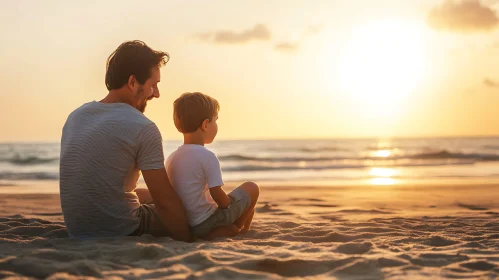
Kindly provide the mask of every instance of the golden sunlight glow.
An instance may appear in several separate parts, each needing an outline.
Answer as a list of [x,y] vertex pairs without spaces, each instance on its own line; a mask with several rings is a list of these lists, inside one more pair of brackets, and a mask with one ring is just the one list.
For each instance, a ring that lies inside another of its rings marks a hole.
[[398,174],[397,170],[396,170],[392,168],[372,168],[368,175],[375,176],[369,180],[369,183],[373,185],[393,185],[397,183],[397,180],[393,178],[390,178]]
[[397,181],[395,179],[391,178],[373,178],[369,180],[369,183],[372,185],[393,185],[397,183]]
[[379,177],[391,177],[397,174],[397,172],[395,169],[391,168],[372,168],[370,172],[368,173],[372,176]]
[[427,58],[427,54],[425,50],[423,34],[424,28],[416,23],[392,20],[370,22],[353,29],[349,40],[338,64],[337,83],[342,93],[346,94],[356,102],[366,108],[375,115],[394,115],[404,104],[404,99],[414,91],[424,78]]
[[388,157],[393,153],[389,150],[378,150],[374,152],[371,154],[375,157],[379,157],[384,158]]

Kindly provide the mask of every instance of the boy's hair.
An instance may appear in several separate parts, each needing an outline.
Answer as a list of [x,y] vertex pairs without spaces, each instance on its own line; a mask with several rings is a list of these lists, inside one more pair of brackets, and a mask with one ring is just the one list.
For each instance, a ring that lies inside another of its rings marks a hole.
[[206,118],[211,122],[213,118],[218,112],[220,110],[220,106],[217,100],[209,96],[199,92],[192,92],[194,93],[186,92],[174,101],[174,123],[178,131],[182,133],[191,133],[196,131],[201,125]]
[[151,70],[155,67],[160,67],[166,64],[169,59],[169,54],[165,52],[153,50],[143,42],[138,40],[123,42],[108,58],[106,66],[106,70],[105,83],[108,90],[118,89],[122,87],[127,83],[130,76],[134,75],[137,80],[140,84],[144,84],[151,76]]

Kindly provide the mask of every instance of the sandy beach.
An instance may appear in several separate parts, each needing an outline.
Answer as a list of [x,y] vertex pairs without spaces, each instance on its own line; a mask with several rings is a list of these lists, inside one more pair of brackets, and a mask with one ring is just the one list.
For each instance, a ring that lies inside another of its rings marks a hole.
[[178,279],[191,278],[214,279],[250,279],[296,277],[323,279],[373,279],[468,278],[495,279],[499,274],[499,187],[495,185],[471,185],[462,184],[442,186],[387,186],[309,187],[305,186],[287,187],[263,187],[252,230],[244,235],[210,242],[198,241],[190,244],[147,235],[138,237],[103,238],[92,240],[80,240],[68,238],[63,222],[57,194],[3,194],[0,198],[0,278],[18,277],[60,279],[79,277],[91,277],[115,279]]

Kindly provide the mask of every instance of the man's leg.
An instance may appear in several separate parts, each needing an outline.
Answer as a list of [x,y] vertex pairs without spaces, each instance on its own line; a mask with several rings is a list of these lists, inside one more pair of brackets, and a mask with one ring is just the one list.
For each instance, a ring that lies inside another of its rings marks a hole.
[[245,231],[249,230],[252,220],[254,213],[255,208],[259,195],[259,188],[257,184],[253,182],[246,182],[241,185],[242,186],[237,187],[242,189],[248,193],[251,199],[251,203],[247,210],[233,223],[240,229],[244,228]]

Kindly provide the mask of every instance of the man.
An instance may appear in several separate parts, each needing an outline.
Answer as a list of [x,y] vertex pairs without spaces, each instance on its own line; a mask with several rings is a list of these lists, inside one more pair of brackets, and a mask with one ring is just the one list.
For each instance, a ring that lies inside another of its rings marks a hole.
[[[167,53],[153,50],[142,41],[129,41],[119,46],[108,58],[105,82],[109,93],[104,99],[87,103],[72,112],[64,125],[61,142],[60,173],[60,194],[65,223],[70,236],[83,238],[151,234],[155,236],[170,236],[177,240],[190,241],[191,237],[184,209],[179,198],[172,188],[165,170],[161,135],[156,125],[143,114],[148,101],[160,96],[157,85],[160,81],[160,67],[166,64],[169,58]],[[135,190],[141,170],[148,189]]]

